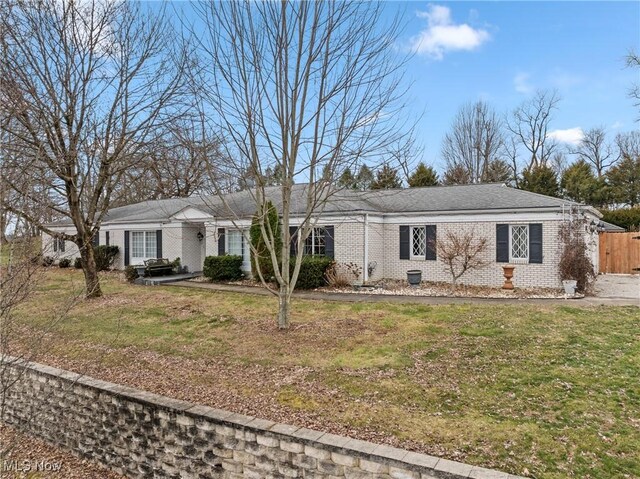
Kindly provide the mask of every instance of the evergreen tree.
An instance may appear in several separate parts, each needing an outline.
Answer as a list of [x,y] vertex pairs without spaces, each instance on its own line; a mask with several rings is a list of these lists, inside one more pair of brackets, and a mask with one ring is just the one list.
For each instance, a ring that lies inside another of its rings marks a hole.
[[[267,282],[275,275],[271,255],[266,246],[261,230],[261,221],[264,220],[264,225],[268,235],[273,234],[276,254],[278,259],[278,263],[280,263],[282,244],[282,236],[279,218],[276,208],[271,201],[268,201],[263,210],[257,211],[252,220],[250,231],[250,238],[252,246],[252,259],[251,263],[253,276],[257,279],[260,277],[258,273],[258,267],[263,277]],[[266,210],[266,217],[263,218],[264,212]]]
[[398,174],[398,170],[391,167],[385,164],[381,169],[377,171],[375,179],[371,185],[371,189],[387,189],[402,188],[402,182]]
[[459,164],[451,164],[447,169],[444,174],[443,179],[443,184],[448,185],[462,185],[471,183],[471,177],[468,170],[463,165]]
[[346,168],[343,172],[338,179],[337,183],[339,187],[349,189],[358,189],[357,179],[352,173],[350,168]]
[[409,177],[408,182],[409,187],[413,187],[434,186],[439,184],[438,176],[434,169],[430,166],[426,166],[423,162],[420,162],[413,174]]
[[621,160],[607,172],[606,176],[610,184],[613,201],[633,207],[640,204],[640,155],[636,155],[623,153]]
[[506,161],[497,159],[489,162],[482,176],[482,182],[493,183],[499,183],[510,182],[513,178],[513,170]]
[[560,192],[557,176],[554,170],[548,166],[541,164],[540,165],[531,167],[523,172],[520,184],[520,189],[549,196],[558,197]]
[[562,176],[561,183],[561,187],[566,197],[574,201],[595,206],[600,206],[606,202],[606,193],[607,187],[603,180],[599,180],[595,175],[592,168],[584,159],[580,159],[566,169]]
[[371,189],[371,186],[374,180],[374,176],[372,171],[368,166],[363,164],[360,168],[356,177],[356,188],[360,190],[366,190]]

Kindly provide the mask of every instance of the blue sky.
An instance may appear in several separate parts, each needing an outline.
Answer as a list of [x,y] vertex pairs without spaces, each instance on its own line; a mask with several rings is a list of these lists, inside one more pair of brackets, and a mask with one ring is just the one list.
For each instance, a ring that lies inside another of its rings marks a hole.
[[624,68],[624,56],[631,47],[640,52],[640,2],[388,2],[386,10],[390,16],[399,9],[406,10],[407,25],[400,42],[402,47],[416,51],[407,67],[407,77],[414,82],[410,92],[413,114],[424,108],[425,114],[418,126],[418,134],[425,146],[424,160],[440,169],[442,165],[439,159],[441,141],[459,107],[465,102],[484,99],[502,113],[512,109],[537,89],[557,89],[562,99],[551,128],[560,131],[557,137],[575,141],[579,134],[579,130],[601,125],[607,128],[612,139],[617,132],[640,128],[640,124],[634,121],[638,114],[626,93],[634,81],[640,81],[640,71]]

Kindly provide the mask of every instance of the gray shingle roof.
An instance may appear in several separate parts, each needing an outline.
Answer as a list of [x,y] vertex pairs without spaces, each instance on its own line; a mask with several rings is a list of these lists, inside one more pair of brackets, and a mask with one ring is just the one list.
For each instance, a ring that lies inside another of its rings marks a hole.
[[[396,213],[435,213],[452,212],[533,209],[562,209],[563,205],[577,205],[573,202],[512,188],[501,184],[479,184],[473,185],[441,186],[403,189],[364,191],[342,190],[335,193],[325,207],[324,214],[373,213],[391,214]],[[187,207],[193,207],[217,217],[248,217],[254,214],[255,208],[251,192],[244,191],[226,195],[227,208],[219,197],[195,197],[147,201],[111,209],[105,217],[104,223],[165,221]],[[307,185],[295,185],[292,192],[291,215],[304,214],[307,198]],[[282,203],[280,186],[266,188],[266,195],[280,211]]]

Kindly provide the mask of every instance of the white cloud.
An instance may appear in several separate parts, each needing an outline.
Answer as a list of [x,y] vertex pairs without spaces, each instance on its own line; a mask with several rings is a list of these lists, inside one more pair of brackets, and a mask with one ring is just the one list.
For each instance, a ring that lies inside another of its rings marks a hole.
[[417,17],[427,19],[427,27],[410,40],[411,49],[418,54],[425,55],[437,60],[441,60],[446,52],[461,50],[470,51],[475,49],[490,39],[490,35],[486,30],[476,29],[465,23],[461,24],[453,24],[450,8],[443,6],[430,4],[427,11],[417,11]]
[[516,74],[513,81],[515,90],[519,93],[525,94],[529,94],[533,92],[534,88],[530,81],[530,74],[522,72],[517,74]]
[[624,123],[620,121],[615,121],[610,127],[610,129],[614,130],[622,128],[624,125]]
[[573,127],[575,128],[553,130],[547,134],[547,138],[551,138],[563,143],[574,145],[578,145],[583,138],[584,137],[584,133],[581,127]]

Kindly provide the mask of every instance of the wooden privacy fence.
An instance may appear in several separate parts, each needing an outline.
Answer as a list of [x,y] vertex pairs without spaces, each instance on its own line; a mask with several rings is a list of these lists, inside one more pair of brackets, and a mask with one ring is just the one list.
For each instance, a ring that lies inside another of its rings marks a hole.
[[599,258],[600,266],[599,271],[603,273],[636,274],[640,273],[640,232],[605,232],[600,234],[599,239]]

